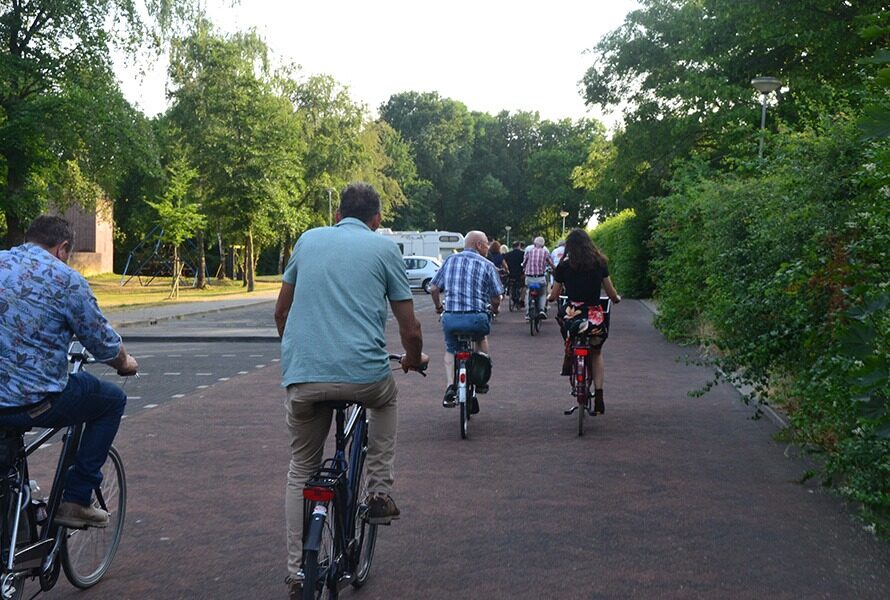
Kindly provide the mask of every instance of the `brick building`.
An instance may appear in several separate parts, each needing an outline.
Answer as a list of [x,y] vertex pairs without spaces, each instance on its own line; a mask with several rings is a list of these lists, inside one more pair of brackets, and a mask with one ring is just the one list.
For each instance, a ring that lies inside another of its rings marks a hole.
[[99,200],[95,209],[85,210],[75,206],[69,208],[61,215],[71,223],[75,235],[74,246],[74,252],[70,258],[68,264],[86,276],[113,272],[113,232],[112,203],[107,200]]

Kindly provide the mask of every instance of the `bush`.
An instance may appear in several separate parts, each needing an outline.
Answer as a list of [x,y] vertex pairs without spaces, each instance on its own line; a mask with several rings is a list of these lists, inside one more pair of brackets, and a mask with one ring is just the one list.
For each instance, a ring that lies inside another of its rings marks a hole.
[[675,193],[659,201],[653,224],[653,273],[660,302],[656,324],[671,338],[701,343],[711,351],[711,359],[725,377],[753,385],[756,399],[780,404],[789,414],[795,438],[802,446],[824,455],[824,479],[836,483],[841,494],[860,503],[879,530],[890,534],[890,435],[887,372],[890,359],[890,322],[887,296],[890,291],[890,174],[878,166],[887,142],[864,144],[852,123],[844,121],[819,129],[773,138],[775,153],[766,163],[742,166],[733,173],[716,176],[689,166],[674,184]]
[[627,209],[599,224],[591,233],[592,240],[609,257],[609,268],[611,279],[619,293],[630,298],[648,298],[653,288],[647,276],[647,266],[648,258],[645,245],[648,231],[648,226],[645,218],[632,209]]

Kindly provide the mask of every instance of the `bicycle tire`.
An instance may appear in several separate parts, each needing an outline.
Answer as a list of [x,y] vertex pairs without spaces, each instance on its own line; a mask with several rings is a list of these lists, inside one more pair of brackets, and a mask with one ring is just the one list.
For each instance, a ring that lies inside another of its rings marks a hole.
[[536,333],[540,333],[541,323],[541,319],[539,316],[535,318],[535,329]]
[[532,311],[529,311],[528,316],[530,331],[531,336],[534,337],[535,333],[535,323],[537,319],[537,317],[533,315],[532,316]]
[[[355,537],[358,541],[355,548],[354,577],[351,583],[353,587],[357,589],[363,586],[369,576],[374,554],[378,529],[378,525],[368,523],[364,516],[367,510],[367,506],[363,504],[363,500],[367,495],[365,461],[367,449],[367,428],[365,432],[363,443],[364,447],[360,455],[357,471],[359,475],[358,479],[353,488],[356,509],[355,518]],[[353,440],[353,445],[357,442]]]
[[336,600],[338,593],[336,586],[329,585],[329,568],[332,563],[332,558],[334,554],[334,546],[332,524],[335,520],[333,503],[328,503],[327,508],[327,514],[319,543],[319,550],[313,550],[305,551],[303,566],[304,577],[303,590],[303,600]]
[[86,589],[98,583],[108,570],[121,540],[125,520],[127,495],[126,478],[122,460],[118,451],[112,445],[108,458],[102,468],[103,479],[100,488],[105,504],[110,514],[110,520],[108,526],[104,528],[72,529],[60,528],[60,535],[65,535],[61,551],[61,562],[67,578],[75,587]]

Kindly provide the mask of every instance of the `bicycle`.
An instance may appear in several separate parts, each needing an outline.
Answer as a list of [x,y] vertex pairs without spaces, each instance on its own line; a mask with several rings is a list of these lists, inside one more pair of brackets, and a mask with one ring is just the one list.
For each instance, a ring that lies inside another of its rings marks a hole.
[[472,332],[454,332],[457,343],[455,355],[453,380],[456,388],[455,399],[459,407],[460,427],[460,433],[461,439],[468,439],[468,426],[471,415],[478,412],[478,400],[476,396],[476,386],[468,376],[468,366],[473,354],[475,345],[474,338],[479,334]]
[[507,293],[509,300],[509,311],[512,312],[520,310],[522,302],[521,296],[522,288],[523,287],[520,279],[510,277],[507,281]]
[[[363,404],[344,401],[327,401],[320,403],[335,410],[336,449],[333,457],[325,460],[317,473],[306,482],[303,492],[303,600],[337,599],[340,591],[349,585],[357,589],[364,585],[369,575],[375,549],[378,525],[369,523],[367,517],[368,506],[362,501],[367,495],[364,466],[368,445],[368,425],[366,409]],[[399,360],[401,356],[390,354],[390,360]]]
[[530,334],[533,336],[540,331],[541,323],[543,319],[543,311],[538,310],[538,299],[543,293],[543,284],[534,282],[528,284],[528,290],[529,294],[527,310],[527,315],[530,328]]
[[[572,394],[576,400],[576,405],[563,412],[566,416],[577,412],[578,420],[578,437],[583,436],[585,416],[596,416],[592,405],[593,397],[590,390],[593,379],[593,367],[592,354],[595,347],[593,339],[601,329],[594,332],[588,330],[582,333],[571,335],[570,339],[572,354],[572,371],[571,376]],[[608,322],[611,306],[611,300],[607,298],[601,298],[600,303],[603,308],[605,330],[608,330]],[[568,299],[564,296],[559,296],[562,303]]]
[[[62,567],[70,583],[81,589],[92,587],[103,577],[109,568],[121,540],[126,510],[126,482],[122,459],[115,447],[110,448],[108,459],[102,469],[103,481],[94,491],[99,506],[110,513],[109,525],[104,528],[73,529],[57,524],[55,518],[62,496],[65,476],[72,465],[84,428],[83,424],[45,430],[26,446],[23,439],[27,429],[7,429],[0,432],[0,460],[3,464],[0,486],[0,596],[3,600],[18,600],[23,598],[26,579],[38,578],[40,589],[32,597],[55,586]],[[40,488],[29,477],[28,457],[64,429],[63,442],[49,497],[45,499],[35,498]],[[76,373],[87,363],[94,362],[88,352],[76,341],[69,348],[69,359],[72,365],[71,373]]]

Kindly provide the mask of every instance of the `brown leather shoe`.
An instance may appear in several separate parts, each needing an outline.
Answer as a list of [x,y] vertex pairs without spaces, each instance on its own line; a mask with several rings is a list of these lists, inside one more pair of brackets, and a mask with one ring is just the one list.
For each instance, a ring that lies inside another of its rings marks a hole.
[[369,495],[365,502],[368,505],[367,520],[369,524],[382,525],[389,525],[392,521],[400,518],[400,511],[392,499],[389,495],[375,494]]
[[90,527],[102,528],[107,527],[110,517],[109,513],[95,506],[85,506],[72,502],[62,502],[59,506],[55,518],[56,523],[72,529],[84,529]]

